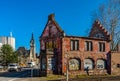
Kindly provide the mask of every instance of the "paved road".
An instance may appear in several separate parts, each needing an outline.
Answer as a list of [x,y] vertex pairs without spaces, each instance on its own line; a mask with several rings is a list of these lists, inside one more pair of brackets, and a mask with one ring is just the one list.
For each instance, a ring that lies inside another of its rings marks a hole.
[[[35,75],[37,71],[38,72],[36,69],[30,68],[24,68],[23,71],[19,72],[6,72],[0,73],[0,81],[47,81],[46,79],[38,77],[31,77],[32,70],[34,73],[35,71]],[[74,79],[69,79],[69,81],[120,81],[120,76],[108,76],[100,77],[94,76],[96,77],[91,76],[93,77],[90,77],[86,78],[88,77],[84,78]],[[61,79],[57,80],[48,80],[49,81],[67,81],[65,79],[59,80]]]
[[33,68],[31,71],[31,68],[24,68],[26,69],[22,69],[24,70],[20,72],[1,72],[0,75],[0,81],[27,81],[28,78],[31,78],[32,74],[31,75]]

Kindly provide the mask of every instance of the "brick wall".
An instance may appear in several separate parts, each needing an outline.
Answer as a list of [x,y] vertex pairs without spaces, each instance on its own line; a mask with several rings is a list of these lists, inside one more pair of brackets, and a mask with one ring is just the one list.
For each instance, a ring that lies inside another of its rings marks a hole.
[[[100,74],[105,73],[107,72],[105,68],[104,70],[97,69],[97,67],[96,63],[98,59],[105,59],[107,62],[107,53],[108,53],[110,49],[109,42],[108,42],[101,40],[93,39],[78,37],[73,37],[69,36],[71,37],[64,37],[62,40],[62,71],[63,75],[66,71],[66,67],[67,60],[68,58],[68,61],[73,58],[75,58],[80,59],[81,63],[80,65],[80,69],[76,71],[70,71],[69,69],[69,73],[72,74],[85,74],[86,72],[84,70],[84,60],[87,58],[91,58],[94,62],[94,69],[90,70],[91,73],[96,74]],[[71,51],[70,48],[71,44],[70,46],[70,41],[73,40],[79,40],[79,50],[75,51]],[[93,45],[93,51],[85,51],[85,41],[92,41]],[[104,42],[106,47],[105,50],[105,52],[99,52],[99,50],[98,43],[100,42]]]
[[111,55],[111,74],[120,75],[120,52],[112,52]]

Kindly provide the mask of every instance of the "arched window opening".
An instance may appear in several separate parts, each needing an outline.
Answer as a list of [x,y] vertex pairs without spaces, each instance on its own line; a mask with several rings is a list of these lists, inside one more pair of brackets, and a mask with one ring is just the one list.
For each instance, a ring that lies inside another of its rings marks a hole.
[[80,68],[80,60],[76,59],[70,59],[69,62],[69,70],[79,70]]
[[98,59],[97,62],[97,69],[106,69],[106,61],[102,59]]
[[85,68],[89,69],[93,69],[94,67],[94,63],[92,59],[87,58],[87,59],[84,60],[84,69],[87,69]]

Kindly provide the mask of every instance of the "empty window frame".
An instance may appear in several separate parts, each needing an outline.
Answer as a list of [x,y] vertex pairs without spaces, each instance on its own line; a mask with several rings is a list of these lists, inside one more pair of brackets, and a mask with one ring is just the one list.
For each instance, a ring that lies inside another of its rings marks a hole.
[[101,52],[105,52],[105,43],[101,42],[99,42],[99,51]]
[[93,46],[92,41],[86,41],[85,43],[85,47],[86,51],[93,51]]
[[117,68],[120,68],[120,64],[117,64]]
[[79,50],[79,40],[71,40],[71,50]]

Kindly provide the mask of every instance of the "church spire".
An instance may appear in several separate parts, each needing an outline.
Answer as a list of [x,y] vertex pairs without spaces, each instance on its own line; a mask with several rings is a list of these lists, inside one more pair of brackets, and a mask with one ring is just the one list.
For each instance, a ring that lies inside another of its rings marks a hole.
[[36,53],[35,47],[34,36],[32,32],[30,43],[30,51],[29,60],[30,62],[34,62],[36,60],[36,56],[35,51]]
[[32,32],[31,41],[30,39],[31,46],[34,46],[34,36]]
[[34,40],[34,36],[32,32],[32,35],[31,40]]

